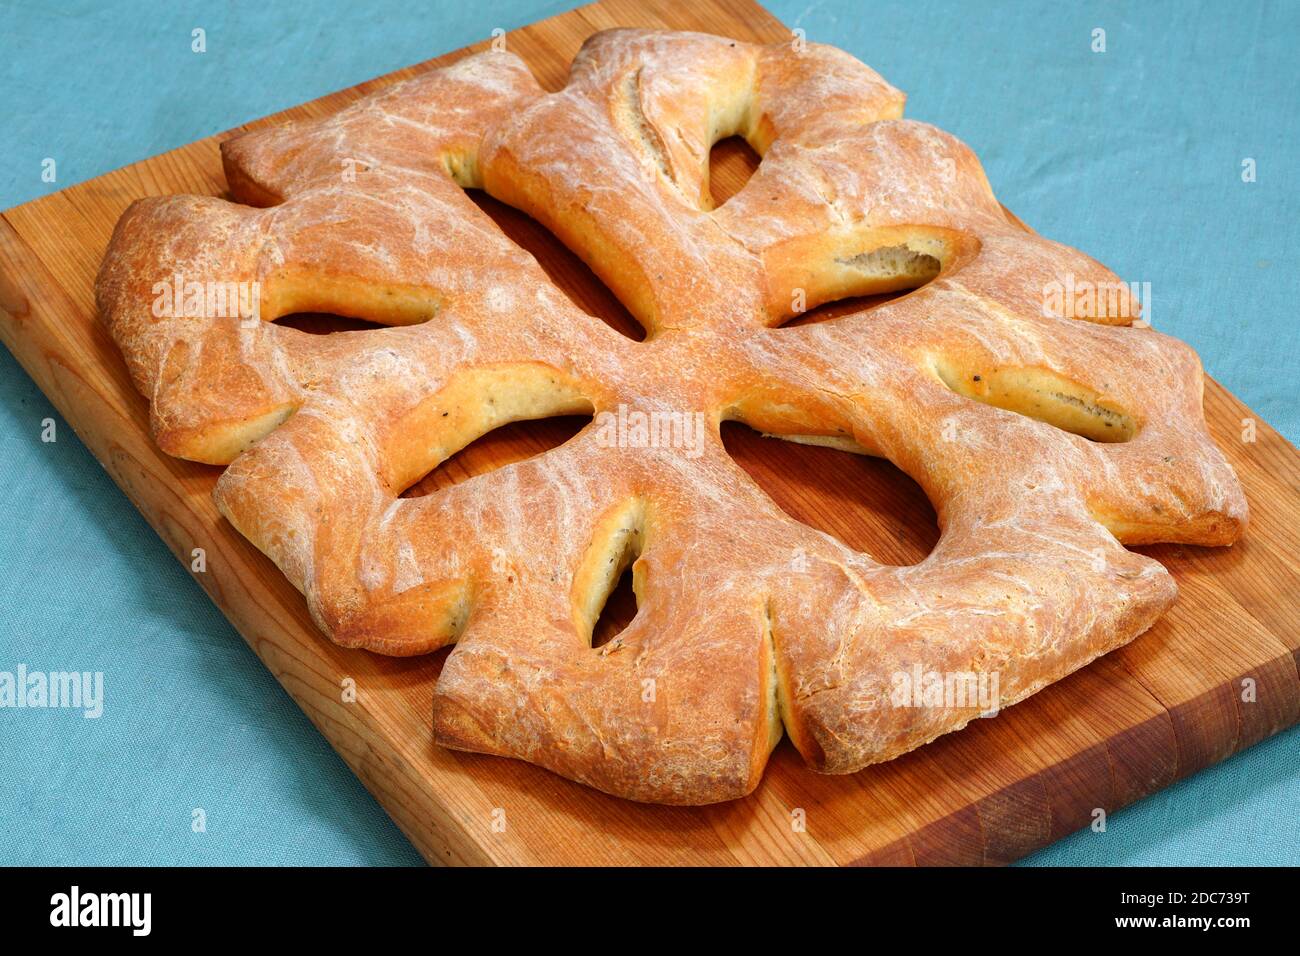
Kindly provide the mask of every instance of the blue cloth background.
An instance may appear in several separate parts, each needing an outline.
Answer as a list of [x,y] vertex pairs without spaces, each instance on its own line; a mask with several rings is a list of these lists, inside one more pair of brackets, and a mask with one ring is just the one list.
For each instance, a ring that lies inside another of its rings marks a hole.
[[[910,94],[908,114],[954,131],[978,152],[1001,199],[1041,232],[1092,253],[1126,280],[1151,282],[1154,324],[1196,346],[1210,371],[1294,442],[1300,433],[1295,303],[1300,297],[1300,94],[1293,49],[1300,38],[1300,3],[1006,3],[776,0],[768,5],[785,23],[853,52]],[[0,711],[0,863],[417,863],[417,854],[64,425],[53,445],[40,442],[41,419],[58,416],[6,351],[0,352],[0,668],[103,670],[107,704],[99,721],[68,711]],[[76,0],[22,4],[0,0],[0,209],[295,104],[560,11],[573,4],[524,0],[494,4],[367,2],[189,4]],[[1300,730],[1292,730],[1112,817],[1106,834],[1077,833],[1030,858],[1037,864],[1300,863]],[[207,30],[207,53],[189,51],[193,27]],[[41,182],[41,162],[57,159],[58,182]],[[207,832],[191,832],[192,809],[207,811]],[[1091,51],[1093,28],[1106,30],[1106,53]],[[1257,162],[1257,182],[1241,181],[1244,158]]]

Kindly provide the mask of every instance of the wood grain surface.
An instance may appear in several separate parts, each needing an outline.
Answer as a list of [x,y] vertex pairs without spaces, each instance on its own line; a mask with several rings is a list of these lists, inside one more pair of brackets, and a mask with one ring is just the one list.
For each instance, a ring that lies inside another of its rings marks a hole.
[[[113,225],[133,198],[174,193],[225,194],[217,145],[231,130],[7,211],[0,220],[0,337],[184,565],[195,547],[207,549],[207,570],[195,578],[428,860],[460,864],[992,864],[1008,862],[1091,822],[1095,809],[1114,810],[1289,726],[1300,717],[1300,571],[1300,454],[1214,381],[1206,381],[1206,410],[1216,439],[1243,479],[1253,522],[1243,543],[1226,550],[1168,546],[1141,549],[1168,565],[1181,588],[1177,606],[1146,635],[1019,705],[890,763],[847,776],[821,777],[806,770],[788,741],[777,748],[760,789],[744,800],[705,808],[648,807],[609,797],[520,762],[438,749],[430,739],[431,691],[446,652],[419,659],[392,659],[334,647],[312,627],[302,598],[267,560],[219,517],[209,496],[219,469],[165,457],[147,436],[147,404],[130,386],[122,360],[94,315],[92,284]],[[764,438],[738,424],[723,430],[728,449],[778,505],[791,515],[893,563],[922,560],[938,537],[933,510],[916,485],[887,462]],[[697,29],[762,42],[790,36],[766,11],[742,0],[696,0],[689,4],[648,4],[607,0],[511,33],[505,38],[549,90],[559,88],[580,42],[597,29],[623,25]],[[528,218],[485,197],[481,203],[581,306],[634,336],[636,324],[580,261]],[[559,419],[500,428],[462,451],[409,492],[419,494],[554,447],[585,424],[581,419]],[[294,108],[245,128],[328,114],[366,93],[464,55],[460,51]],[[738,188],[756,161],[746,146],[728,141],[714,151],[714,184],[721,198]],[[616,592],[597,636],[614,634],[635,606]],[[301,316],[288,320],[317,331],[356,326],[331,317]],[[342,682],[354,678],[360,699],[343,703]],[[811,322],[864,303],[855,301],[805,317]]]

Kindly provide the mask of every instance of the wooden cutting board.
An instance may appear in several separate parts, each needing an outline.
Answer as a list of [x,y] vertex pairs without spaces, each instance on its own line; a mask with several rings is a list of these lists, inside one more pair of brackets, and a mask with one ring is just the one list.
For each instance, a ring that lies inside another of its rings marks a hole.
[[[232,130],[7,211],[0,222],[0,337],[185,566],[194,548],[206,549],[208,570],[195,578],[428,860],[464,864],[998,863],[1011,861],[1091,822],[1096,808],[1110,812],[1289,726],[1300,717],[1300,572],[1300,454],[1217,383],[1206,381],[1206,412],[1216,439],[1244,482],[1253,520],[1245,541],[1231,549],[1143,548],[1170,567],[1181,589],[1178,604],[1148,634],[1026,701],[895,761],[840,778],[808,772],[787,741],[777,749],[761,787],[746,800],[699,809],[644,806],[609,797],[520,762],[442,750],[430,740],[431,691],[446,653],[401,661],[334,647],[313,628],[302,599],[274,566],[219,517],[209,496],[219,469],[167,458],[148,439],[146,402],[131,387],[121,358],[94,316],[92,283],[115,221],[136,197],[175,193],[224,194],[218,145]],[[910,563],[926,555],[938,536],[933,512],[916,485],[886,462],[771,440],[730,424],[723,434],[733,455],[785,511],[889,562]],[[619,25],[703,30],[755,41],[783,40],[791,35],[770,14],[745,0],[694,0],[689,4],[645,4],[606,0],[509,34],[505,39],[550,90],[562,86],[570,59],[590,32]],[[584,308],[629,331],[636,325],[579,261],[527,218],[485,198],[481,202]],[[581,422],[556,420],[510,426],[487,436],[446,463],[422,484],[425,491],[549,448],[570,435]],[[366,93],[464,55],[460,51],[261,120],[250,127],[328,114]],[[728,142],[715,150],[715,185],[723,196],[735,190],[754,163],[746,149]],[[609,633],[631,612],[616,595],[601,625]],[[327,331],[336,320],[301,316],[300,326]],[[358,701],[342,702],[345,678],[356,682]]]

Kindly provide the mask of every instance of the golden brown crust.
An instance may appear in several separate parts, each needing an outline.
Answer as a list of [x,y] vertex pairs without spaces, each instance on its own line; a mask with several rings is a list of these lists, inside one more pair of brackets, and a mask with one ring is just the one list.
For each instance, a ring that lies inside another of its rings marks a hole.
[[[890,693],[900,673],[996,674],[1005,707],[1142,633],[1175,598],[1170,575],[1120,542],[1232,543],[1247,521],[1240,486],[1203,426],[1199,360],[1185,345],[1132,323],[1134,302],[1120,293],[1079,321],[1044,293],[1054,283],[1116,285],[1116,277],[1092,259],[1009,224],[971,151],[937,128],[901,119],[903,95],[849,55],[820,45],[761,47],[703,35],[616,30],[585,43],[564,91],[546,96],[512,54],[484,53],[377,94],[326,120],[246,134],[223,145],[227,179],[240,205],[191,196],[140,201],[120,221],[97,284],[99,306],[151,408],[158,444],[173,455],[229,465],[215,491],[220,510],[303,590],[317,624],[337,642],[390,654],[421,654],[456,640],[435,692],[434,737],[444,745],[521,758],[633,800],[694,804],[739,797],[755,787],[783,726],[814,769],[842,773],[897,755],[967,723],[978,706],[901,705]],[[786,517],[725,454],[717,429],[729,417],[796,440],[820,441],[888,457],[921,484],[938,510],[944,535],[932,555],[916,567],[888,567]],[[544,222],[591,265],[650,332],[636,344],[574,307],[462,192],[479,186]],[[561,448],[422,498],[400,499],[400,491],[468,442],[507,420],[592,411],[598,420]],[[259,282],[256,317],[156,314],[156,282]],[[712,210],[706,174],[712,143],[738,133],[764,156],[752,180],[724,206]],[[639,614],[613,642],[593,651],[590,625],[622,566],[634,567]],[[605,416],[622,408],[704,426],[673,443],[611,441]],[[820,324],[778,328],[793,313],[833,298],[921,285],[883,307]],[[312,336],[266,321],[305,309],[358,316],[402,328]]]

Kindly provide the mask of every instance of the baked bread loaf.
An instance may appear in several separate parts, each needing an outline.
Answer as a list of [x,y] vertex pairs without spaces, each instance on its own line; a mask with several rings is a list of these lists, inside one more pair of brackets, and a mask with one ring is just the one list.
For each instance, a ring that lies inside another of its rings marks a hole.
[[[942,130],[901,118],[904,96],[847,53],[813,43],[758,46],[700,34],[611,30],[585,42],[563,90],[546,95],[516,55],[488,51],[374,94],[327,118],[243,134],[222,144],[232,202],[199,196],[137,201],[118,223],[97,283],[98,306],[150,408],[159,447],[180,457],[227,466],[214,492],[220,511],[302,590],[319,629],[339,644],[395,655],[424,654],[455,641],[434,693],[433,735],[440,745],[525,759],[611,793],[643,801],[698,805],[750,792],[784,730],[814,770],[841,774],[903,753],[965,724],[984,709],[973,700],[898,701],[899,674],[997,676],[997,705],[1010,705],[1142,633],[1176,598],[1168,572],[1122,545],[1163,541],[1226,546],[1242,533],[1248,512],[1237,480],[1203,425],[1201,365],[1190,347],[1133,322],[1138,307],[1113,274],[1087,256],[1023,230],[1002,211],[973,152]],[[787,517],[725,453],[718,426],[730,418],[777,436],[887,457],[919,483],[935,505],[943,537],[917,566],[889,567]],[[648,331],[634,342],[574,306],[464,193],[479,188],[538,219],[585,260]],[[511,420],[592,412],[594,424],[554,450],[418,499],[399,494],[477,436]],[[741,192],[714,210],[708,186],[710,146],[743,135],[763,160]],[[617,639],[593,649],[591,630],[612,587],[631,563],[639,612]],[[241,310],[157,306],[164,286],[256,289]],[[795,313],[832,299],[914,288],[880,307],[820,323],[782,327]],[[699,441],[655,441],[601,427],[622,409],[659,423],[704,422]],[[310,336],[272,320],[302,310],[366,318],[392,328]],[[1059,288],[1109,290],[1083,309]]]

